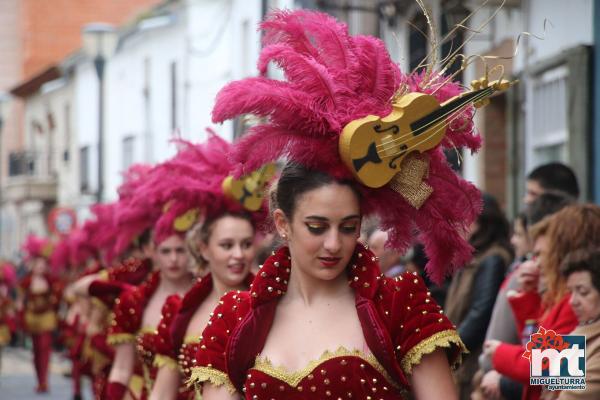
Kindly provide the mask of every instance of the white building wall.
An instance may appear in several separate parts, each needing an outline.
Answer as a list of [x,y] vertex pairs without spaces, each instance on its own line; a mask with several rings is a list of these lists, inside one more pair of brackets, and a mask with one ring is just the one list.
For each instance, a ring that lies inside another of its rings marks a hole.
[[[72,144],[74,165],[77,169],[74,185],[79,190],[80,196],[77,209],[78,218],[79,222],[87,215],[89,205],[94,204],[97,187],[98,160],[97,155],[98,149],[97,145],[98,141],[98,81],[94,67],[90,60],[83,60],[75,65],[73,74],[74,96],[73,119],[73,131],[75,139]],[[86,191],[81,192],[81,175],[86,167],[88,169],[89,185]],[[83,147],[88,147],[88,158],[87,167],[84,166],[80,156]]]
[[[217,92],[229,81],[256,73],[255,66],[259,50],[259,35],[256,28],[261,17],[260,0],[187,0],[170,16],[162,16],[141,22],[133,33],[125,36],[118,51],[107,64],[106,79],[106,117],[105,150],[106,154],[105,201],[117,199],[116,189],[122,181],[121,174],[125,166],[123,162],[123,139],[128,136],[134,138],[133,162],[153,163],[162,161],[175,154],[176,146],[168,142],[176,136],[198,142],[206,137],[205,128],[212,127],[225,138],[231,139],[233,130],[230,122],[217,126],[212,125],[210,115]],[[171,67],[174,62],[176,67],[176,127],[172,130],[172,84]],[[95,136],[90,143],[96,143]]]
[[[593,0],[581,0],[565,2],[564,0],[523,0],[524,22],[523,31],[529,31],[539,36],[545,36],[543,40],[529,39],[529,52],[522,51],[516,62],[516,70],[519,71],[527,67],[527,63],[531,64],[541,61],[558,54],[567,49],[582,44],[593,44]],[[544,35],[544,18],[548,21],[546,25],[546,31]]]
[[[125,38],[117,54],[107,63],[105,117],[106,124],[105,139],[105,200],[109,201],[117,198],[116,189],[122,180],[121,173],[128,167],[124,164],[123,149],[123,139],[133,137],[133,147],[132,162],[159,163],[173,154],[176,147],[168,142],[181,128],[181,69],[180,61],[183,48],[184,27],[181,20],[177,19],[167,26],[143,29],[129,37]],[[171,65],[175,61],[177,80],[176,92],[177,114],[175,131],[171,125]],[[145,104],[144,95],[145,90],[149,97],[148,107]]]
[[[465,54],[485,54],[508,38],[514,41],[520,38],[513,61],[513,74],[518,75],[542,62],[560,54],[567,49],[580,45],[593,43],[593,0],[581,0],[570,2],[559,0],[523,0],[520,7],[504,7],[479,34],[474,36],[465,48]],[[535,165],[532,142],[533,142],[531,121],[533,103],[531,102],[534,80],[530,78],[525,78],[518,84],[522,87],[513,90],[525,90],[525,102],[521,111],[525,121],[525,171],[531,170]],[[479,155],[465,155],[463,171],[466,177],[478,183],[484,178],[480,175],[481,169]],[[480,10],[469,22],[471,28],[478,29],[497,9],[490,7]],[[475,68],[468,68],[465,74],[465,83],[475,78]],[[502,54],[502,56],[512,56],[512,54]],[[524,34],[529,31],[532,35]]]

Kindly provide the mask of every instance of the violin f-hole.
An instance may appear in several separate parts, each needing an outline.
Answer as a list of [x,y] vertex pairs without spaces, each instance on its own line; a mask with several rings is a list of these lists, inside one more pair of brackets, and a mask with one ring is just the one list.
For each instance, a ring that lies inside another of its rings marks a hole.
[[392,134],[396,134],[399,133],[400,128],[396,125],[392,125],[389,127],[384,129],[383,130],[381,125],[374,125],[373,128],[376,133],[384,133],[391,130]]
[[396,161],[401,158],[405,155],[408,149],[408,147],[406,144],[402,144],[399,148],[399,152],[396,156],[391,159],[388,165],[391,169],[396,169],[397,167]]
[[355,171],[359,172],[366,163],[371,162],[375,164],[380,164],[382,161],[377,151],[376,145],[375,143],[371,143],[367,150],[367,154],[362,158],[352,160]]

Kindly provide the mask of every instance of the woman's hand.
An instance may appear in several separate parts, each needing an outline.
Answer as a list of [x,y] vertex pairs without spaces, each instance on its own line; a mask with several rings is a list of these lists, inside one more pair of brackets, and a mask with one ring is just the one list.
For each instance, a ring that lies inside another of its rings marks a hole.
[[498,340],[488,340],[484,342],[483,350],[484,354],[485,354],[491,358],[493,358],[494,355],[498,347],[502,342]]
[[498,372],[494,370],[489,370],[484,376],[481,382],[480,386],[485,395],[492,399],[501,399],[500,384],[500,380],[501,376]]
[[517,272],[517,280],[519,287],[521,291],[526,292],[537,291],[539,278],[540,274],[540,270],[538,262],[534,260],[529,260],[524,262],[518,267]]

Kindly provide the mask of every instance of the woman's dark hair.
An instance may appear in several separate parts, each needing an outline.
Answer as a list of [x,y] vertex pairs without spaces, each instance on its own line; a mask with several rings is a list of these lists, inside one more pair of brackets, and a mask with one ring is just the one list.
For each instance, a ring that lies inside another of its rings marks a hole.
[[522,225],[525,230],[527,229],[527,216],[526,212],[522,211],[515,216],[513,223],[517,221],[520,221]]
[[310,170],[298,164],[289,162],[285,165],[277,182],[271,197],[271,209],[280,208],[287,218],[291,220],[295,210],[299,197],[312,190],[334,183],[349,186],[360,200],[360,193],[354,185],[353,181],[347,180],[338,180],[330,175],[320,171]]
[[413,263],[418,267],[420,271],[424,271],[427,263],[429,260],[425,252],[424,244],[418,243],[413,246],[411,255],[409,261]]
[[552,162],[538,167],[528,174],[527,179],[538,182],[541,187],[546,190],[557,190],[568,194],[576,199],[579,197],[580,191],[577,178],[571,168],[559,162]]
[[488,194],[483,194],[483,209],[477,220],[478,227],[469,240],[471,245],[475,248],[476,252],[480,253],[486,250],[495,243],[507,249],[511,249],[509,238],[510,225],[508,221],[495,198]]
[[135,247],[141,250],[151,242],[152,236],[152,230],[150,229],[145,229],[136,239],[134,243]]
[[525,227],[535,225],[548,215],[552,215],[568,205],[573,204],[575,200],[572,197],[565,193],[557,191],[547,191],[538,196],[527,208],[525,212],[526,217],[524,221]]
[[566,256],[561,264],[560,269],[562,274],[566,279],[571,274],[575,272],[586,271],[590,272],[592,283],[594,287],[597,291],[600,291],[600,248],[596,247],[597,248],[584,248],[572,251]]

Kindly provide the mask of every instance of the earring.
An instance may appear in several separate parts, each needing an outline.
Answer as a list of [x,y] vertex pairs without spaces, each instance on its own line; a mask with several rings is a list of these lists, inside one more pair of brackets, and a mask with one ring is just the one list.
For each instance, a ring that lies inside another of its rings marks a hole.
[[287,240],[287,233],[286,235],[285,233],[281,235],[282,239]]

